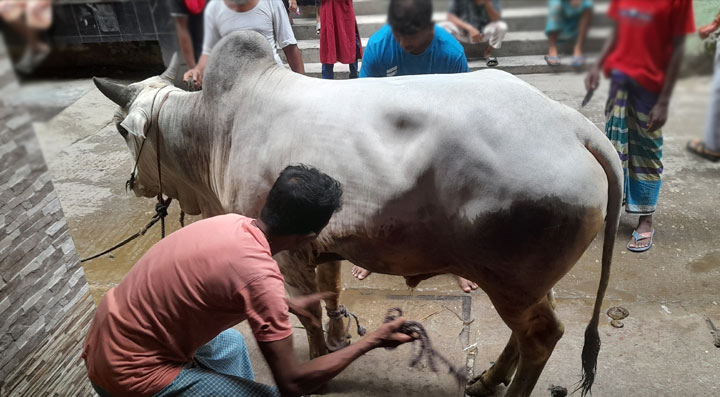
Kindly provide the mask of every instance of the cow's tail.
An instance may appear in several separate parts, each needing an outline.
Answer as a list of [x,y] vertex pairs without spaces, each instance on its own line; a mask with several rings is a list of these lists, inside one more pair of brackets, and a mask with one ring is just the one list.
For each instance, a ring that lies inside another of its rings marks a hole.
[[613,146],[601,134],[594,134],[585,140],[585,146],[593,155],[603,168],[607,177],[608,185],[608,197],[604,238],[603,242],[601,275],[595,303],[591,320],[585,331],[585,338],[582,353],[582,377],[576,390],[580,390],[583,397],[590,393],[595,378],[598,356],[601,344],[598,329],[601,308],[609,280],[614,244],[618,227],[623,195],[623,172],[619,158]]

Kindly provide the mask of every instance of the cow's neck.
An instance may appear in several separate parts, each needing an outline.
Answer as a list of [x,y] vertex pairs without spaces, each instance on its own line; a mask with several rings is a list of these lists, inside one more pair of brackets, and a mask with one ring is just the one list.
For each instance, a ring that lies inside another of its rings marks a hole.
[[186,213],[194,215],[212,216],[224,213],[213,190],[214,183],[211,179],[213,174],[211,156],[213,145],[206,119],[206,113],[201,94],[181,91],[175,91],[166,99],[159,116],[159,122],[162,150],[162,183],[163,193],[178,200]]

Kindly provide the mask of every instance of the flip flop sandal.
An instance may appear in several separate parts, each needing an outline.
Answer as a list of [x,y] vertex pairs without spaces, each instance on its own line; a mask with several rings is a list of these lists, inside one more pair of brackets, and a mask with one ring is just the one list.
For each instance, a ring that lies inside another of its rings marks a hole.
[[583,56],[574,56],[573,59],[572,66],[575,67],[581,67],[585,65],[585,57]]
[[708,149],[704,142],[697,140],[692,140],[687,143],[686,147],[688,151],[699,156],[711,161],[715,162],[720,161],[720,152],[716,152]]
[[321,23],[319,22],[317,22],[316,27],[316,35],[320,35],[321,31]]
[[[633,231],[632,236],[633,240],[629,241],[626,247],[629,251],[634,252],[643,252],[648,250],[652,247],[653,243],[653,238],[655,233],[655,229],[653,229],[649,232],[639,233],[635,230]],[[637,244],[638,242],[644,240],[648,239],[650,240],[648,245],[644,247],[631,247],[631,243]]]
[[491,57],[493,56],[487,58],[487,60],[486,65],[489,67],[494,67],[498,65],[498,61],[496,57]]
[[561,65],[560,57],[556,56],[545,55],[544,58],[546,62],[549,66],[556,66]]

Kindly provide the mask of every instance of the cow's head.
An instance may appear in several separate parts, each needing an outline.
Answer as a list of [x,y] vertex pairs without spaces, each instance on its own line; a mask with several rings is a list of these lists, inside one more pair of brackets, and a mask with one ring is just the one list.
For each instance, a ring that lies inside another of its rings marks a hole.
[[[156,122],[162,97],[168,92],[175,89],[173,84],[179,65],[177,53],[172,59],[168,68],[164,73],[129,85],[120,84],[103,78],[94,77],[93,81],[99,90],[109,99],[116,103],[119,107],[115,113],[113,121],[118,131],[126,142],[131,154],[134,167],[136,159],[140,164],[155,161],[156,149],[147,143],[143,149],[143,143],[157,126],[150,124]],[[142,167],[138,164],[137,170],[133,169],[127,185],[138,196],[151,197],[158,193],[157,182],[157,171],[151,173],[145,170],[157,169],[148,166]]]

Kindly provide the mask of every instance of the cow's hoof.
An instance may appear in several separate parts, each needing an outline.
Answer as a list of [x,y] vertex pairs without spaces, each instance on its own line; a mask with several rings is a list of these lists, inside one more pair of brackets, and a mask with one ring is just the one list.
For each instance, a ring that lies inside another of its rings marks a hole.
[[497,387],[488,387],[483,381],[483,377],[486,373],[485,371],[480,375],[475,377],[469,381],[464,392],[468,395],[472,397],[483,397],[496,395],[495,394]]
[[350,345],[351,344],[350,337],[349,335],[346,335],[346,337],[339,340],[333,340],[329,338],[327,339],[326,344],[330,352],[334,352],[342,349]]

